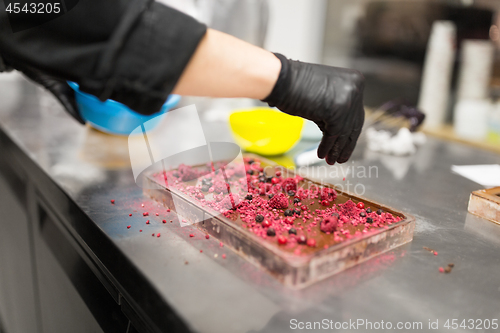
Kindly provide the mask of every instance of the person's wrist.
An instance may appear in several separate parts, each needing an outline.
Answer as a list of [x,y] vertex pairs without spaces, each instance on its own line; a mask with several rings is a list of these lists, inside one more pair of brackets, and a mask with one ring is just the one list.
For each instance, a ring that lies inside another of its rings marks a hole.
[[288,59],[283,55],[278,53],[274,53],[275,58],[280,61],[280,71],[278,76],[272,89],[266,97],[261,100],[267,103],[272,107],[280,105],[280,101],[285,96],[290,84],[289,66]]
[[267,97],[271,92],[275,86],[279,76],[281,69],[281,62],[272,53],[265,51],[267,53],[265,56],[265,60],[261,61],[257,64],[251,68],[247,68],[248,72],[248,76],[251,77],[251,81],[254,82],[255,90],[255,94],[254,98],[261,100]]

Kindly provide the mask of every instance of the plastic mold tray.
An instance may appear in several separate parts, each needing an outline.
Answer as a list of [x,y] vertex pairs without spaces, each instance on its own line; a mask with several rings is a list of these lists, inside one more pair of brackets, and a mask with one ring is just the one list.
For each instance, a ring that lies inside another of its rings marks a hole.
[[[372,229],[369,233],[333,244],[327,248],[319,246],[304,253],[298,254],[286,250],[278,244],[267,241],[244,227],[234,219],[230,219],[218,212],[208,207],[202,206],[193,198],[174,188],[168,188],[158,182],[153,175],[149,174],[146,178],[156,189],[144,189],[145,194],[169,208],[188,221],[201,221],[194,224],[198,228],[216,238],[246,259],[267,271],[286,286],[294,288],[302,288],[346,269],[411,241],[415,226],[415,217],[358,196],[337,190],[338,196],[335,200],[335,204],[343,203],[350,199],[355,203],[361,201],[373,210],[381,209],[402,219],[397,222],[380,228]],[[262,165],[278,168],[289,177],[293,177],[294,173],[260,157],[254,157],[260,160]],[[304,178],[304,186],[316,185],[320,187],[334,187],[330,185],[320,184]]]

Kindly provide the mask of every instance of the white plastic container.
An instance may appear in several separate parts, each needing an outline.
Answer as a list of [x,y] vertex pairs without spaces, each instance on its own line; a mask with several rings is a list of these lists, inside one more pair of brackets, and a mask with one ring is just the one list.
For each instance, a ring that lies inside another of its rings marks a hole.
[[487,137],[489,142],[500,145],[500,102],[497,101],[492,107],[491,110],[488,120],[488,132]]
[[490,101],[486,99],[479,100],[471,99],[465,99],[458,102],[455,107],[454,114],[454,130],[457,136],[464,139],[475,140],[485,140],[488,132],[488,121],[491,111],[492,106]]
[[458,91],[458,99],[486,99],[489,95],[489,84],[491,79],[494,56],[494,46],[492,42],[488,40],[465,40],[462,44],[462,50],[460,68]]
[[453,64],[455,57],[456,29],[455,25],[450,21],[436,21],[433,25],[427,49],[418,106],[426,115],[426,119],[424,123],[424,127],[429,128],[434,128],[438,127],[444,123],[448,106],[450,88]]

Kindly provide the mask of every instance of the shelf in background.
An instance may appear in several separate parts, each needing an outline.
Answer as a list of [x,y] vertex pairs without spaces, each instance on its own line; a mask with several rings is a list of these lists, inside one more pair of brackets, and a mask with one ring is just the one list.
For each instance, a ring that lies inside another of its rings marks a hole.
[[436,129],[427,129],[423,130],[426,134],[446,140],[463,143],[468,145],[495,152],[500,154],[500,145],[484,140],[480,141],[465,139],[457,136],[455,133],[452,125],[444,125]]

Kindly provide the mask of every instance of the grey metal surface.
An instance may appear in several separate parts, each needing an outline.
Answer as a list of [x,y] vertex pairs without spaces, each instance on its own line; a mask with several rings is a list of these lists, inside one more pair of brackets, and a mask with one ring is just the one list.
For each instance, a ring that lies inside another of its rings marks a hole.
[[[427,331],[429,321],[439,320],[439,331],[449,331],[443,327],[447,319],[500,319],[500,227],[466,213],[469,193],[482,187],[450,172],[451,165],[500,163],[499,155],[458,144],[431,139],[414,156],[398,158],[365,152],[362,146],[358,146],[352,161],[340,168],[323,165],[300,171],[317,179],[344,185],[349,181],[360,191],[364,188],[366,197],[416,216],[417,224],[413,242],[300,291],[286,289],[268,275],[219,244],[215,239],[206,240],[201,233],[190,227],[181,228],[175,223],[162,224],[160,217],[150,216],[151,225],[145,224],[140,205],[144,203],[151,213],[163,210],[142,195],[142,190],[135,185],[128,160],[127,139],[108,136],[81,126],[65,115],[52,98],[24,81],[0,81],[0,127],[83,211],[115,245],[126,260],[123,264],[137,267],[157,293],[192,330],[202,332],[289,332],[291,319],[307,322],[320,321],[324,319],[343,322],[360,319],[376,322],[423,322],[423,331]],[[216,123],[204,123],[207,140],[225,140],[228,136],[227,128]],[[451,274],[439,274],[438,268],[451,262],[456,265]],[[343,173],[349,165],[358,176],[348,175],[343,181]],[[372,177],[360,178],[362,167],[372,171]],[[424,245],[439,252],[436,257],[423,249]],[[128,278],[117,273],[113,276],[118,282]],[[161,237],[152,237],[152,232],[161,233]],[[116,199],[115,205],[110,205],[110,199]],[[134,288],[142,290],[143,286],[136,284]],[[104,266],[110,259],[103,258]]]

